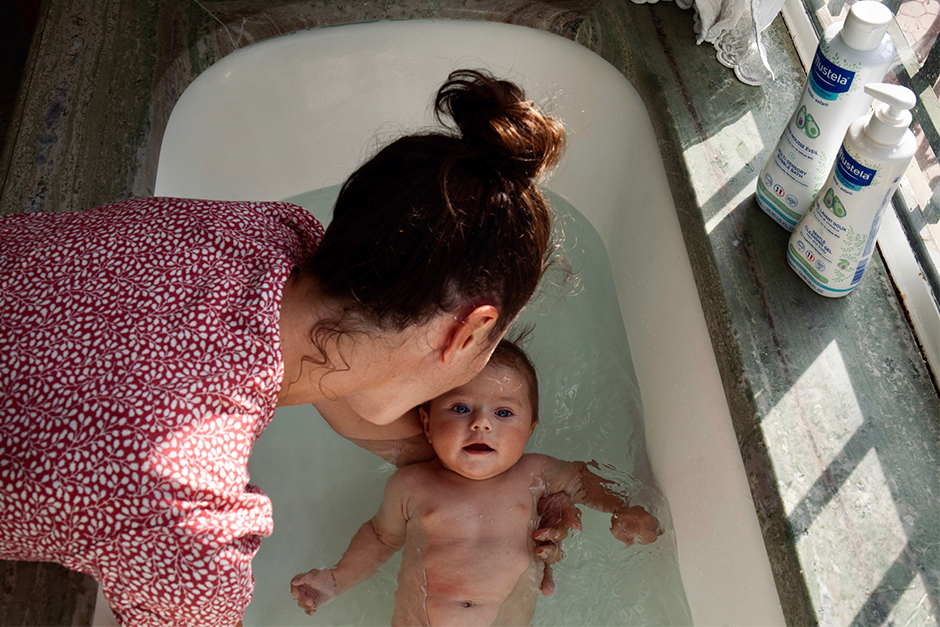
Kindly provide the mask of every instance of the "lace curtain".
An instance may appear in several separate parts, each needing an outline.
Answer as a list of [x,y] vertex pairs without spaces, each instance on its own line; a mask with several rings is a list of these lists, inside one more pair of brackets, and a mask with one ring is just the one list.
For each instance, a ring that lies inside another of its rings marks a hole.
[[[716,50],[719,62],[733,70],[740,81],[750,85],[759,85],[775,77],[767,61],[766,54],[760,39],[760,34],[773,20],[782,8],[783,0],[676,0],[677,5],[685,9],[695,7],[695,28],[699,44],[706,42],[712,44]],[[633,0],[638,3],[653,2],[658,0]]]

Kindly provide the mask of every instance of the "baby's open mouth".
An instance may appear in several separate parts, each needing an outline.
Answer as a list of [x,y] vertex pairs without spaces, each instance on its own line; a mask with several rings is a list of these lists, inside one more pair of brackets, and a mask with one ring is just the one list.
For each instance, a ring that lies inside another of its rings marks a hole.
[[472,444],[465,446],[464,450],[471,453],[485,453],[494,451],[494,449],[484,443],[472,443]]

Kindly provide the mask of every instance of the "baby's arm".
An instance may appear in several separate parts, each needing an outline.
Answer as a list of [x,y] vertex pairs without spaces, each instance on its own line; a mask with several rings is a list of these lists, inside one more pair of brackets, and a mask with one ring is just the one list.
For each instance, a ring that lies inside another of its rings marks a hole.
[[[593,509],[611,514],[611,533],[628,547],[635,543],[646,544],[654,542],[661,533],[658,522],[646,509],[640,506],[631,506],[627,496],[610,488],[613,482],[602,477],[592,471],[588,464],[581,462],[567,462],[548,457],[545,461],[547,473],[548,491],[566,491],[574,503],[581,503]],[[597,463],[591,464],[597,469]]]
[[408,491],[398,472],[391,477],[386,485],[383,502],[376,516],[362,525],[351,541],[349,546],[337,564],[331,569],[322,570],[314,569],[291,580],[291,595],[308,615],[314,614],[320,606],[372,577],[379,568],[404,545],[408,512]]

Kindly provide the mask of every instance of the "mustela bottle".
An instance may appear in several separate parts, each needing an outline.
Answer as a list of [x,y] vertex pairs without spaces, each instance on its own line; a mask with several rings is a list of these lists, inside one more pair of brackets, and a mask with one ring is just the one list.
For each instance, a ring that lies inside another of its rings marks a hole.
[[877,104],[870,113],[853,122],[846,134],[832,172],[807,213],[799,222],[790,238],[787,252],[789,265],[814,291],[828,297],[844,296],[859,284],[870,260],[884,213],[916,149],[916,141],[909,127],[912,117],[909,111],[915,104],[915,94],[905,87],[887,84],[866,85],[865,90],[883,104]]
[[863,0],[852,5],[844,22],[831,25],[825,31],[817,49],[799,104],[758,177],[756,198],[760,207],[786,230],[791,231],[805,212],[831,169],[841,142],[849,124],[868,110],[872,99],[863,90],[864,84],[881,82],[895,54],[895,45],[886,31],[892,16],[890,9],[877,1]]

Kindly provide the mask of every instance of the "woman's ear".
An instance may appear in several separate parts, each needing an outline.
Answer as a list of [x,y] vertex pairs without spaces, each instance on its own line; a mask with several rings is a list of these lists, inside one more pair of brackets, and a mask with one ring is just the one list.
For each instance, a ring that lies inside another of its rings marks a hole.
[[499,317],[499,311],[492,305],[482,305],[475,308],[461,319],[455,322],[451,331],[447,346],[443,349],[442,358],[443,364],[447,365],[462,358],[468,358],[475,359],[483,349],[490,344],[490,334]]

